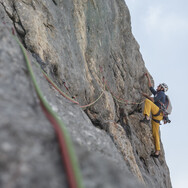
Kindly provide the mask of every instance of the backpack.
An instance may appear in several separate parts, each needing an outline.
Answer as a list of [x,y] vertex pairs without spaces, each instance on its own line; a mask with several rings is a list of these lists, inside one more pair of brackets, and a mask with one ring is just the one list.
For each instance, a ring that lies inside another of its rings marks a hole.
[[172,105],[170,99],[168,95],[166,95],[166,100],[164,105],[165,105],[166,112],[169,116],[171,114],[172,110]]
[[172,105],[170,99],[168,95],[166,95],[166,97],[165,104],[161,104],[161,110],[163,113],[163,118],[164,124],[172,122],[171,121],[170,119],[169,121],[168,115],[170,115],[172,111]]
[[[164,124],[169,123],[171,123],[171,120],[169,120],[168,115],[170,115],[172,111],[172,106],[169,96],[166,95],[165,104],[163,104],[163,103],[159,101],[161,105],[161,107],[158,113],[152,116],[158,116],[162,111],[163,113],[163,118]],[[158,120],[153,119],[155,122],[160,123],[160,121]]]

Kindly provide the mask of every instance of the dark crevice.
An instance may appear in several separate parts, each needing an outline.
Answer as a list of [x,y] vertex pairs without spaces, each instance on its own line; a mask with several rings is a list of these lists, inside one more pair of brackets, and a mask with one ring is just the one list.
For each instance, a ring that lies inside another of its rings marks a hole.
[[91,121],[94,126],[102,130],[106,130],[104,131],[109,132],[108,126],[109,128],[108,122],[102,121],[101,118],[97,118],[97,117],[99,114],[99,113],[95,111],[96,110],[90,108],[89,110],[88,107],[85,111],[85,112]]
[[121,108],[119,109],[120,113],[120,123],[121,125],[124,129],[128,138],[131,139],[132,135],[131,129],[128,123],[127,115],[125,113],[123,108]]
[[52,0],[53,3],[57,6],[58,5],[56,1],[58,0]]
[[5,5],[1,2],[0,3],[3,7],[8,16],[12,21],[13,19],[13,15],[10,14],[6,9]]
[[53,76],[58,77],[59,76],[58,65],[56,64],[52,64],[50,67],[50,71]]
[[87,103],[88,103],[87,92],[86,88],[84,92],[84,97]]
[[62,83],[65,83],[65,79],[61,78],[59,69],[59,65],[57,64],[49,64],[48,68],[50,76],[54,79],[52,79],[55,83],[56,84],[59,86],[65,85]]
[[101,123],[101,121],[97,119],[92,120],[91,118],[91,120],[92,124],[96,127],[107,132],[108,132],[109,128],[108,130],[108,124],[105,123]]
[[[55,83],[57,86],[63,88],[61,87],[62,85],[65,87],[62,87],[67,90],[65,91],[68,91],[69,94],[74,100],[76,96],[73,96],[70,91],[69,89],[71,88],[67,87],[65,80],[62,80],[58,82],[56,78],[59,77],[58,70],[58,65],[56,64],[52,65],[51,66],[50,71],[53,82],[55,82]],[[39,64],[41,69],[47,74],[48,74],[50,65],[49,64],[48,62],[44,62],[40,57],[38,54],[34,53],[32,53],[32,55],[35,59],[38,64]]]
[[[25,37],[26,32],[21,23],[22,22],[15,23],[14,21],[14,27],[18,34],[23,40]],[[19,27],[20,25],[20,29]]]
[[154,164],[155,162],[156,166],[160,167],[159,166],[157,162],[158,159],[155,159],[153,156]]
[[138,156],[138,151],[136,149],[136,153]]
[[138,105],[136,105],[134,109],[130,112],[129,112],[128,116],[129,114],[129,116],[135,113],[142,113],[142,107],[139,103]]
[[95,120],[91,120],[94,126],[100,129],[104,130],[104,125],[102,125],[100,121],[97,119],[93,119]]
[[24,33],[20,32],[20,30],[16,27],[16,22],[14,16],[13,19],[14,26],[20,38],[23,42],[26,48],[25,41],[25,39],[26,31],[22,23],[19,15],[16,8],[15,4],[13,2],[13,8],[15,12],[15,13],[18,17],[19,21],[18,20],[17,24],[22,28],[23,32]]
[[42,70],[46,73],[47,73],[46,68],[48,64],[43,61],[38,54],[34,53],[32,53],[32,55],[36,60],[37,62],[40,66]]
[[52,33],[54,29],[54,26],[48,23],[46,24],[47,23],[43,23],[46,28],[48,28]]
[[143,163],[144,167],[145,170],[149,173],[148,167],[144,158],[142,157],[140,157],[140,161]]
[[144,158],[142,157],[140,157],[140,161],[142,161],[142,162],[146,168],[146,166],[147,166]]
[[[12,15],[7,11],[5,5],[2,3],[1,3],[4,8],[5,11],[9,18],[12,20],[14,27],[12,27],[13,32],[12,30],[13,34],[15,30],[17,34],[22,43],[27,50],[27,48],[25,42],[25,36],[26,32],[25,29],[22,24],[18,13],[17,12],[14,2],[13,3],[13,11],[16,12]],[[19,21],[17,22],[16,23],[15,14],[18,16]],[[17,23],[19,27],[20,26],[21,29],[19,29],[16,25]]]
[[28,3],[24,1],[21,2],[28,6],[30,6],[34,9],[32,10],[36,10],[36,8],[32,0],[31,3]]
[[[122,68],[124,67],[121,68],[117,62],[116,60],[117,58],[115,54],[115,52],[111,51],[111,53],[110,53],[112,58],[114,61],[117,68],[120,72],[121,77],[125,80],[125,73],[124,75],[123,70],[126,72],[127,71]],[[123,58],[121,57],[121,61],[123,62]],[[122,56],[121,55],[120,53],[119,56]]]

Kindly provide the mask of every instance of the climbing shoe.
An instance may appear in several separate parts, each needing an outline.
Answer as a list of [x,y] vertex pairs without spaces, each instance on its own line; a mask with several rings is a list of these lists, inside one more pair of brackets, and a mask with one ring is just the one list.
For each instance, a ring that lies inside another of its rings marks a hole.
[[153,153],[149,156],[156,158],[158,158],[160,154],[156,155],[158,154]]
[[145,118],[144,119],[139,121],[142,123],[149,124],[150,120],[149,120]]

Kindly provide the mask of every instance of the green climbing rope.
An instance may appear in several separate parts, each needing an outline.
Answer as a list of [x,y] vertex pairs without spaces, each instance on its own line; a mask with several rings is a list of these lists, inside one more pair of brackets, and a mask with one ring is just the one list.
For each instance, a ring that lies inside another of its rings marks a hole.
[[43,96],[43,95],[36,81],[32,68],[26,53],[25,49],[17,37],[14,36],[15,39],[19,45],[23,53],[24,57],[26,61],[27,67],[32,80],[34,86],[37,94],[39,98],[43,104],[44,106],[47,110],[54,118],[58,123],[60,126],[62,133],[64,136],[68,150],[72,165],[75,177],[77,182],[77,186],[78,188],[82,188],[84,187],[83,185],[82,178],[77,160],[74,149],[73,148],[73,144],[70,138],[68,131],[67,131],[65,126],[63,122],[62,122],[58,116],[52,109],[48,103]]

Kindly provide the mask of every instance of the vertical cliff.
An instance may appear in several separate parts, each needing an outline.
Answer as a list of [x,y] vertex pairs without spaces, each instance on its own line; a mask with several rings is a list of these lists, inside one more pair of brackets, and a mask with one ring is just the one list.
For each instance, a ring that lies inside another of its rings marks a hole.
[[[40,106],[27,70],[24,58],[19,46],[11,35],[12,28],[27,50],[38,83],[46,99],[66,125],[73,141],[83,177],[85,187],[123,187],[150,187],[171,188],[169,171],[165,161],[165,156],[163,148],[159,159],[154,159],[149,156],[154,149],[150,126],[138,123],[142,116],[141,110],[143,106],[143,100],[141,92],[149,92],[144,74],[147,70],[139,50],[139,46],[132,34],[129,12],[124,0],[41,0],[0,0],[0,113],[0,187],[51,187],[55,188],[66,187],[66,180],[63,166],[60,157],[58,143],[53,129],[43,113]],[[102,97],[94,104],[84,109],[72,103],[59,94],[45,79],[40,69],[36,64],[38,64],[65,93],[74,98],[81,104],[88,104],[94,101],[103,93]]]

